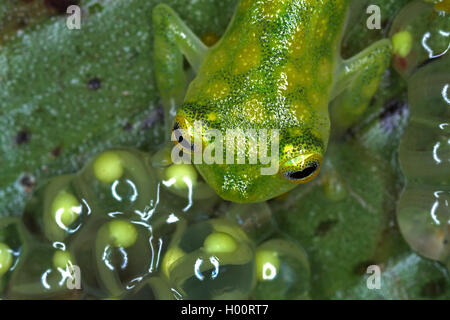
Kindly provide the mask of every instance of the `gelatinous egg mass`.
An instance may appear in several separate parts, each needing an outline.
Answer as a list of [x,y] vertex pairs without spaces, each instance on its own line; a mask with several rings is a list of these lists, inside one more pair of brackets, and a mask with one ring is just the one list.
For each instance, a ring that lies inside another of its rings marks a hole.
[[[261,275],[255,266],[264,255],[255,256],[255,245],[273,233],[270,208],[264,203],[239,207],[216,203],[218,198],[198,175],[193,166],[188,164],[178,165],[163,160],[157,155],[152,157],[133,149],[111,149],[98,154],[79,173],[54,177],[37,188],[27,205],[22,219],[0,219],[0,297],[23,299],[79,299],[83,298],[124,299],[246,299],[252,295],[252,291]],[[285,260],[282,253],[273,264],[283,272]],[[212,215],[223,217],[211,219]]]
[[450,65],[450,56],[447,55],[431,62],[418,70],[408,80],[408,91],[410,107],[410,119],[408,127],[402,139],[399,152],[399,158],[402,170],[406,179],[406,186],[399,200],[397,208],[397,218],[400,229],[405,239],[413,249],[428,258],[446,263],[450,258],[450,127],[449,123],[450,115],[450,79],[449,75]]

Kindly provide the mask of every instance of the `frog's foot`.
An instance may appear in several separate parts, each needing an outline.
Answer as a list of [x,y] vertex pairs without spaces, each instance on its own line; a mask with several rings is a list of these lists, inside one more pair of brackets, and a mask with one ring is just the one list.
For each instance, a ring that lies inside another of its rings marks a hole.
[[153,12],[154,42],[154,62],[157,86],[161,95],[164,109],[165,121],[167,129],[169,131],[177,108],[182,104],[187,86],[187,81],[185,73],[183,69],[183,55],[196,72],[197,71],[206,54],[208,49],[196,35],[191,31],[171,8],[164,4],[160,4],[154,8]]
[[364,112],[369,104],[377,89],[385,71],[389,66],[392,53],[392,48],[391,43],[388,39],[384,39],[377,42],[365,50],[353,57],[342,62],[338,69],[332,95],[334,99],[332,111],[331,110],[333,131],[341,133],[350,127]]

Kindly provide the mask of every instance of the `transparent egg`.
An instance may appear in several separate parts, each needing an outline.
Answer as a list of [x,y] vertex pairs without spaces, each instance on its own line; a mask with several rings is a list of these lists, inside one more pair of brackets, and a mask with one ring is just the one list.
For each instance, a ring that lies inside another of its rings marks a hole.
[[162,273],[167,276],[178,294],[184,299],[240,299],[247,298],[254,284],[254,250],[252,244],[246,235],[237,224],[223,219],[213,219],[182,227],[177,230],[162,261]]
[[215,192],[203,179],[197,172],[193,164],[189,163],[173,163],[172,158],[172,152],[182,152],[172,142],[158,152],[152,157],[152,164],[155,168],[156,173],[164,188],[173,194],[191,200],[201,200],[218,198]]
[[81,226],[90,213],[90,209],[88,204],[80,195],[79,191],[74,187],[73,183],[74,175],[63,175],[51,179],[37,189],[28,203],[25,209],[23,219],[25,225],[30,232],[41,240],[58,241],[62,241],[69,236],[75,233]]
[[8,299],[35,299],[39,298],[68,299],[82,298],[83,294],[81,283],[81,272],[72,256],[63,243],[56,243],[52,246],[50,243],[33,242],[26,245],[8,286]]
[[25,244],[24,229],[19,218],[2,218],[0,221],[0,299],[6,291],[12,275],[16,269],[18,263],[24,249]]
[[408,186],[400,198],[397,208],[397,218],[400,229],[405,239],[413,249],[428,258],[445,262],[450,256],[450,191],[439,190],[431,187],[427,188],[423,186]]
[[439,58],[448,52],[450,48],[448,37],[450,30],[450,23],[449,14],[442,10],[440,6],[422,1],[413,1],[405,6],[395,19],[390,31],[390,35],[392,40],[394,57],[393,62],[394,68],[405,78],[409,77],[414,71],[428,60]]
[[89,224],[85,225],[75,239],[70,243],[69,248],[73,251],[78,264],[83,271],[83,283],[88,294],[103,297],[117,297],[132,289],[145,278],[156,271],[159,257],[164,241],[163,237],[153,232],[152,226],[143,221],[129,220],[118,218],[104,218],[89,221]]
[[120,149],[111,149],[98,154],[76,177],[74,181],[75,187],[79,190],[82,197],[89,205],[93,214],[105,214],[117,212],[133,212],[138,211],[144,214],[154,205],[157,200],[157,183],[156,176],[149,159],[146,155],[136,150]]
[[283,239],[271,239],[258,246],[255,253],[255,263],[257,283],[255,288],[252,293],[252,297],[256,299],[280,300],[295,299],[308,299],[310,286],[310,269],[308,260],[302,248],[301,248],[291,241]]

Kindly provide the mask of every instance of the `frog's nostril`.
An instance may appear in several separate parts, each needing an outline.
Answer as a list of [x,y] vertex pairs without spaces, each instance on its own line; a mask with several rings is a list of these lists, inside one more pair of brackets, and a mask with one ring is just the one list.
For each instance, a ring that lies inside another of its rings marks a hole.
[[314,161],[310,163],[307,167],[302,170],[295,171],[293,170],[288,171],[284,172],[284,175],[288,180],[297,181],[303,180],[313,175],[319,167],[318,163]]

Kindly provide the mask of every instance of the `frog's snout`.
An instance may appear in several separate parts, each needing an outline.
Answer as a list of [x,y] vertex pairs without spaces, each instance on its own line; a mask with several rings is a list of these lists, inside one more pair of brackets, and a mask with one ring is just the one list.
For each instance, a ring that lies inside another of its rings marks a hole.
[[308,182],[315,178],[319,172],[321,165],[322,159],[321,155],[317,154],[309,154],[307,155],[301,155],[284,163],[280,169],[280,174],[286,179],[293,183],[300,184]]

